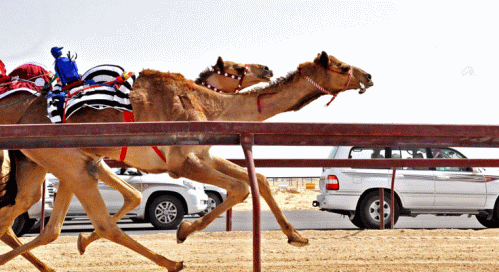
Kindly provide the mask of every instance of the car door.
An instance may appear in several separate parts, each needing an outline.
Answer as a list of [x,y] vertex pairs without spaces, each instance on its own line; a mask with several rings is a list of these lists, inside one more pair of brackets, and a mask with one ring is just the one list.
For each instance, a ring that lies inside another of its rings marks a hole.
[[[435,174],[435,206],[460,209],[485,207],[486,199],[486,177],[478,172],[474,172],[472,168],[446,167],[437,167],[434,172]],[[457,159],[465,158],[465,156],[455,150],[448,148],[432,148],[432,154],[434,158]]]
[[[430,207],[434,205],[435,197],[435,190],[434,173],[429,168],[413,167],[405,167],[403,168],[397,168],[395,180],[395,190],[399,195],[401,199],[403,207],[406,208]],[[394,148],[392,151],[392,158],[413,159],[424,159],[428,158],[427,149],[423,148]]]

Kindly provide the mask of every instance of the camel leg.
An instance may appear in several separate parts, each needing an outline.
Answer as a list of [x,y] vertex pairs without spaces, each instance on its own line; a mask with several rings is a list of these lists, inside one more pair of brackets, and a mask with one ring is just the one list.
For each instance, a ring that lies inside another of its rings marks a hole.
[[[77,149],[44,149],[42,150],[22,150],[26,155],[52,173],[60,179],[60,185],[54,206],[54,211],[58,216],[54,224],[50,219],[48,226],[41,235],[25,245],[20,247],[23,250],[14,250],[14,253],[8,253],[0,257],[0,263],[10,259],[20,253],[31,248],[48,243],[57,237],[60,231],[59,225],[62,225],[63,219],[71,198],[71,191],[75,194],[85,210],[96,231],[99,236],[124,246],[140,254],[156,263],[158,265],[166,268],[170,271],[179,271],[184,268],[184,263],[171,261],[164,257],[151,251],[124,233],[113,221],[98,190],[97,169],[93,158],[88,157],[84,153]],[[58,199],[61,192],[61,185],[63,185],[64,198]],[[70,162],[71,166],[61,163],[62,159],[66,162]]]
[[[288,238],[288,243],[295,246],[304,246],[308,244],[308,239],[301,236],[290,222],[286,218],[273,196],[268,182],[265,176],[257,173],[257,177],[260,195],[265,200],[275,217],[283,232]],[[249,184],[250,182],[247,170],[231,162],[219,157],[213,156],[214,167],[219,171],[237,179],[245,181]]]
[[205,164],[191,154],[184,163],[181,170],[182,176],[193,180],[214,185],[226,189],[228,193],[227,199],[221,204],[207,214],[202,217],[197,219],[193,222],[184,221],[178,229],[177,234],[177,242],[181,243],[192,233],[203,229],[207,226],[219,216],[233,206],[244,200],[249,194],[249,186],[245,183],[239,180],[224,174]]
[[[52,269],[28,251],[24,253],[21,254],[25,258],[35,266],[39,271],[46,272],[52,272],[56,271]],[[1,240],[6,244],[13,248],[14,249],[22,245],[22,244],[16,236],[15,234],[11,228],[9,228],[0,239]]]
[[[91,181],[91,177],[82,177],[75,185],[81,188],[81,189],[74,188],[76,196],[82,204],[96,231],[97,235],[124,246],[138,253],[151,260],[160,266],[167,268],[170,271],[180,271],[185,265],[181,262],[177,262],[171,261],[164,257],[151,251],[128,236],[120,229],[112,219],[107,210],[104,202],[98,190],[96,178],[91,185],[87,180]],[[82,189],[82,183],[86,184],[84,185]]]
[[[141,193],[120,178],[105,164],[101,162],[98,167],[98,171],[99,179],[109,186],[119,191],[123,195],[124,199],[124,204],[122,208],[114,215],[112,217],[113,222],[117,222],[126,215],[130,211],[134,209],[141,203],[142,197]],[[83,254],[90,243],[100,238],[98,234],[95,231],[90,234],[86,233],[80,233],[78,237],[77,243],[77,247],[80,254]]]
[[51,217],[47,225],[41,233],[34,239],[27,243],[16,248],[11,251],[4,254],[0,256],[0,265],[4,264],[15,257],[41,245],[44,245],[56,240],[60,232],[65,216],[67,210],[73,194],[67,188],[63,182],[59,186],[58,194],[55,200],[54,207]]
[[[45,170],[29,160],[23,159],[15,159],[18,169],[25,174],[20,174],[16,171],[16,180],[18,184],[18,191],[16,199],[16,205],[2,208],[0,212],[0,218],[2,218],[2,223],[0,227],[0,240],[15,249],[23,244],[18,239],[10,226],[14,219],[20,214],[24,213],[32,204],[36,203],[41,196],[40,188],[45,176]],[[29,252],[26,252],[21,255],[32,263],[39,271],[55,271],[49,267]],[[39,186],[24,186],[23,182],[25,178],[30,178],[39,181]]]
[[89,184],[88,179],[83,178],[76,182],[65,181],[61,180],[56,200],[54,204],[54,209],[50,220],[43,232],[33,240],[1,256],[0,257],[0,266],[15,257],[33,248],[50,243],[56,239],[60,233],[64,219],[66,213],[73,194],[69,188],[77,190],[77,196],[84,207],[92,223],[100,236],[127,247],[152,260],[159,265],[165,267],[170,271],[180,271],[183,267],[183,263],[172,262],[161,256],[150,251],[129,237],[116,226],[108,213],[103,200],[98,191],[97,183],[97,179],[91,180],[94,184]]

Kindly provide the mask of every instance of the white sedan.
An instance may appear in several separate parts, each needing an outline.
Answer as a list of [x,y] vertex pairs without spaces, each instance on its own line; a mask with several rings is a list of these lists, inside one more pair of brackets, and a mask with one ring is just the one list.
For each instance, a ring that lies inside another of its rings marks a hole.
[[[207,207],[208,197],[202,184],[186,179],[174,179],[170,177],[168,173],[160,174],[145,174],[134,168],[113,168],[116,174],[130,185],[138,190],[142,193],[142,201],[138,207],[127,214],[125,218],[129,218],[136,222],[150,222],[156,229],[174,229],[181,223],[185,215],[202,213]],[[116,190],[99,181],[99,190],[105,202],[110,214],[115,214],[123,205],[124,200],[121,194]],[[86,213],[77,198],[73,197],[66,216],[66,221],[79,217],[86,217]],[[47,179],[54,184],[56,189],[59,182],[57,178],[48,173]]]

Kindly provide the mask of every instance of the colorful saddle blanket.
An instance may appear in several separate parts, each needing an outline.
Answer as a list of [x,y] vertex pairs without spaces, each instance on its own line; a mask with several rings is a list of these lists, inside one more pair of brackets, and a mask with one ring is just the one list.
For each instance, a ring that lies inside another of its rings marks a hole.
[[49,72],[41,64],[33,63],[28,63],[20,66],[16,68],[6,77],[2,77],[3,80],[0,83],[0,99],[19,91],[31,93],[39,97],[39,93],[43,88],[46,83],[50,81]]
[[[122,111],[133,111],[128,97],[136,76],[132,73],[126,73],[122,67],[114,65],[100,65],[89,70],[82,76],[82,80],[86,84],[72,88],[66,92],[61,90],[61,87],[56,85],[52,93],[59,93],[64,95],[61,102],[61,95],[47,95],[47,107],[48,115],[52,123],[59,123],[63,122],[80,109],[87,107],[100,110],[102,109],[113,108]],[[57,105],[62,102],[64,106]]]

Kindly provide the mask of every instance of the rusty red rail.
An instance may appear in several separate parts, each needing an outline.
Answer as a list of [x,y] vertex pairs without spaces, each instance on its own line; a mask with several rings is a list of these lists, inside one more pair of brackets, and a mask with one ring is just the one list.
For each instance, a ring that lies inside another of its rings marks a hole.
[[413,147],[417,146],[440,147],[446,146],[457,147],[499,147],[499,126],[459,125],[432,125],[364,124],[280,123],[244,122],[162,122],[152,123],[139,122],[131,123],[65,124],[55,125],[0,125],[0,148],[10,149],[25,148],[78,147],[113,146],[182,145],[240,145],[240,133],[250,133],[254,135],[254,145],[315,146],[350,145],[363,146],[384,146]]

